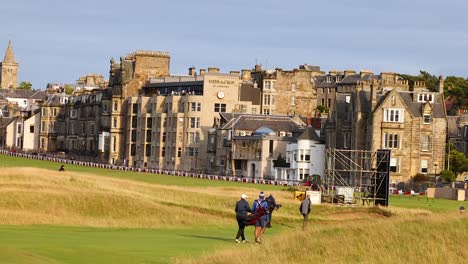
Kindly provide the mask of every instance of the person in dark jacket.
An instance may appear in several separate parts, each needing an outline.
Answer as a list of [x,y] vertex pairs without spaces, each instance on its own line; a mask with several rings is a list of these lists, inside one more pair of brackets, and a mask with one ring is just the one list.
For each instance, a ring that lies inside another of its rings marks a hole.
[[247,195],[243,194],[242,193],[241,198],[239,201],[237,201],[235,209],[237,222],[238,222],[238,226],[239,228],[236,237],[235,241],[236,243],[240,243],[239,237],[240,238],[242,238],[242,243],[245,243],[246,241],[244,233],[245,226],[245,222],[244,222],[247,217],[247,214],[251,212],[250,207],[247,201],[246,202]]
[[273,212],[277,207],[276,201],[272,194],[270,192],[270,194],[266,199],[266,200],[268,204],[267,225],[266,223],[267,228],[271,228],[272,214]]
[[304,200],[302,202],[299,209],[304,218],[303,226],[303,230],[305,230],[307,228],[308,220],[308,216],[311,210],[311,206],[310,195],[308,194]]

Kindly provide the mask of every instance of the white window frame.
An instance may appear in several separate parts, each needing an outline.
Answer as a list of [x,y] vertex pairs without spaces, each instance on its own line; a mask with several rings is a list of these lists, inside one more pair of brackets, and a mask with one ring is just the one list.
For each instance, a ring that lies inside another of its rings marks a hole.
[[422,93],[417,95],[417,102],[424,103],[424,102],[428,102],[433,103],[434,101],[434,95],[431,93]]
[[[398,158],[391,158],[390,163],[390,172],[399,173],[400,173],[400,169],[401,165],[400,163],[402,161]],[[392,167],[395,167],[395,170],[392,170]]]
[[431,140],[430,135],[422,135],[421,142],[421,147],[422,151],[426,152],[430,150],[430,142]]
[[[423,117],[423,123],[426,124],[430,124],[431,116],[430,114],[424,114]],[[426,117],[427,119],[429,121],[426,121]]]
[[386,133],[388,132],[384,133],[382,141],[383,143],[383,148],[388,149],[399,149],[401,145],[401,138],[400,134],[396,133]]
[[421,160],[421,173],[426,174],[428,173],[428,164],[429,164],[428,160]]
[[383,120],[384,122],[403,123],[404,121],[404,109],[392,108],[385,108],[383,112]]

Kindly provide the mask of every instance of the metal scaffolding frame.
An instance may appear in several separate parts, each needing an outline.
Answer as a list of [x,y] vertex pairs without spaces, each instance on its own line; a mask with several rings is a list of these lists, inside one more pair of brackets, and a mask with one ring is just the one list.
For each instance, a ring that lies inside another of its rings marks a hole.
[[[340,149],[328,148],[326,151],[326,161],[324,183],[327,187],[323,192],[323,195],[330,198],[332,203],[337,200],[334,189],[334,187],[350,187],[356,190],[354,198],[354,202],[358,199],[365,203],[376,205],[376,203],[382,204],[382,193],[389,193],[384,188],[388,189],[390,150],[379,150],[375,151]],[[384,205],[388,205],[388,200],[386,200]]]

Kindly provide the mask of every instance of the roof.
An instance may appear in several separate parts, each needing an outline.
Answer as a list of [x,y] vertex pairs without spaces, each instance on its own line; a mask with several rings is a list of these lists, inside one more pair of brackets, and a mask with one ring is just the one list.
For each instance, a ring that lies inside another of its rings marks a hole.
[[14,57],[13,49],[12,48],[11,42],[10,40],[5,54],[5,56],[3,62],[4,63],[14,63],[12,64],[16,63]]
[[221,128],[226,130],[231,129],[250,131],[255,131],[262,127],[266,127],[272,131],[276,133],[281,131],[286,132],[295,132],[300,131],[303,124],[299,124],[294,121],[291,117],[287,116],[263,115],[240,114],[237,118],[235,115]]
[[[421,109],[421,108],[424,103],[418,102],[413,100],[414,93],[412,92],[399,92],[400,95],[403,100],[414,117],[418,117],[422,116]],[[434,99],[434,103],[431,103],[432,108],[433,110],[432,114],[433,118],[445,118],[446,114],[444,108],[444,103],[440,94],[434,93],[433,92]]]
[[4,97],[5,98],[16,98],[35,99],[44,99],[46,96],[44,92],[42,91],[31,90],[17,89],[0,89],[0,96]]
[[296,139],[299,140],[311,140],[318,141],[322,140],[320,138],[316,132],[314,127],[310,126],[309,126],[305,128],[303,133]]

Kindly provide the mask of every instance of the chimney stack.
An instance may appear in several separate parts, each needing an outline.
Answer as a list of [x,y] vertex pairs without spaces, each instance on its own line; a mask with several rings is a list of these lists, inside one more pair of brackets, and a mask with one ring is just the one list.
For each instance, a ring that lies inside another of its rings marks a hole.
[[439,76],[438,85],[438,92],[441,94],[443,94],[444,90],[444,79],[442,75]]
[[208,73],[219,73],[220,69],[219,71],[219,68],[213,67],[209,67],[208,69]]
[[190,67],[189,70],[189,75],[193,77],[197,76],[196,75],[196,68],[194,67]]
[[252,76],[251,75],[251,70],[246,69],[242,69],[241,72],[241,77],[243,81],[246,81],[251,80]]
[[206,74],[206,69],[200,69],[200,75],[203,76]]

